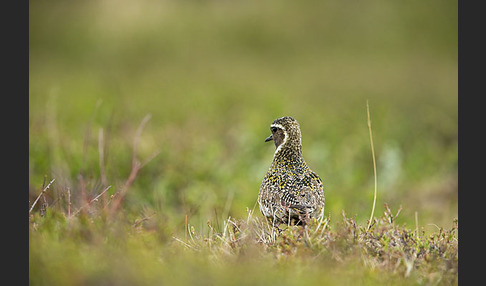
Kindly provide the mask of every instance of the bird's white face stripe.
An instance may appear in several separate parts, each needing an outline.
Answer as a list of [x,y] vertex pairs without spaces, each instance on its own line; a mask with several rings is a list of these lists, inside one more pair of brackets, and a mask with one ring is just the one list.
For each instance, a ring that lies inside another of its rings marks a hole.
[[285,131],[284,127],[280,124],[271,124],[270,128],[271,127],[276,127],[281,129]]
[[275,155],[279,152],[281,148],[286,142],[288,138],[288,135],[286,129],[280,124],[271,124],[271,128],[272,127],[280,128],[284,133],[284,139],[282,143],[282,144],[279,145],[276,150],[274,154]]

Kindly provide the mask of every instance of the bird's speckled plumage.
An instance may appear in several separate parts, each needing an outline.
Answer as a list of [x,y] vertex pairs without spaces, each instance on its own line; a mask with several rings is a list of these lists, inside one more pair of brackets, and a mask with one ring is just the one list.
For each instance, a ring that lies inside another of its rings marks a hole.
[[292,223],[299,224],[304,224],[312,217],[321,218],[324,213],[324,208],[325,202],[324,195],[323,184],[319,176],[308,167],[302,156],[302,148],[300,127],[297,121],[291,117],[287,117],[276,118],[271,125],[272,134],[264,142],[274,140],[276,148],[272,164],[268,171],[264,177],[259,192],[258,201],[261,212],[266,217],[276,226],[282,223],[288,224]]

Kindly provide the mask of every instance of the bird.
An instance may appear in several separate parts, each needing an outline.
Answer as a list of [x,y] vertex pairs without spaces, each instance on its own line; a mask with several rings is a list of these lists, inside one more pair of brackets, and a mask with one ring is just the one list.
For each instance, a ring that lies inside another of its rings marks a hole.
[[306,225],[311,218],[322,219],[324,214],[325,200],[323,183],[320,177],[313,171],[309,168],[302,155],[302,142],[299,122],[290,116],[285,116],[275,119],[270,126],[271,135],[266,138],[265,142],[273,141],[276,149],[274,154],[272,163],[264,177],[261,184],[258,196],[258,202],[260,210],[264,217],[277,228],[280,224],[295,225]]

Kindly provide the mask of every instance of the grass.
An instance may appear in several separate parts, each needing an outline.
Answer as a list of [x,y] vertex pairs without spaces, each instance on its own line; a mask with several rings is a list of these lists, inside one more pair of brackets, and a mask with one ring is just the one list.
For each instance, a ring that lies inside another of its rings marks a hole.
[[120,213],[114,219],[102,204],[92,204],[87,208],[70,216],[55,207],[49,208],[43,217],[37,212],[30,215],[29,225],[30,233],[29,241],[30,255],[29,264],[31,284],[63,284],[67,282],[72,285],[99,284],[134,285],[197,284],[236,285],[255,284],[259,285],[276,283],[290,285],[329,283],[367,285],[385,284],[406,285],[414,284],[441,285],[457,284],[458,264],[458,220],[454,220],[452,229],[440,228],[428,234],[423,230],[416,231],[395,223],[401,209],[394,214],[385,204],[385,213],[379,218],[374,218],[371,229],[357,224],[354,217],[349,217],[343,212],[335,227],[331,227],[329,216],[321,225],[315,220],[306,227],[287,226],[279,234],[266,221],[249,210],[246,219],[229,218],[214,221],[208,220],[205,228],[197,228],[188,221],[184,228],[174,232],[167,231],[165,218],[150,210],[136,218],[130,218]]
[[374,148],[372,133],[371,122],[369,107],[369,104],[367,100],[366,104],[367,110],[367,121],[369,132],[370,144],[372,157],[373,167],[374,182],[373,203],[370,218],[368,224],[368,229],[370,228],[374,217],[374,213],[376,205],[377,191],[377,184],[376,163],[376,158]]
[[[294,1],[262,1],[229,2],[212,0],[208,1],[123,1],[123,5],[109,1],[86,1],[68,4],[55,1],[30,1],[29,6],[29,276],[30,284],[276,284],[296,285],[299,280],[311,284],[457,284],[457,161],[457,1],[429,1],[346,3],[327,1],[299,4]],[[266,226],[255,204],[262,177],[271,163],[274,147],[263,142],[275,117],[291,115],[301,124],[305,162],[324,180],[327,219],[304,230],[290,227],[277,236]],[[370,129],[364,109],[368,99],[373,117],[373,144],[376,171],[370,165]]]
[[[369,285],[384,284],[407,285],[413,284],[454,285],[458,284],[458,218],[454,219],[452,228],[445,230],[440,227],[434,231],[419,230],[417,212],[415,214],[415,230],[396,223],[401,207],[394,215],[386,203],[384,214],[379,218],[374,217],[377,190],[375,169],[375,187],[371,216],[366,228],[355,221],[355,217],[348,217],[342,210],[342,220],[331,227],[331,215],[318,221],[314,219],[307,227],[287,226],[277,230],[259,215],[255,215],[255,207],[246,209],[247,219],[236,219],[228,216],[230,201],[221,215],[208,219],[204,228],[192,225],[185,214],[183,230],[171,227],[163,211],[145,207],[140,214],[127,213],[122,206],[130,188],[141,169],[157,156],[157,151],[141,163],[137,153],[143,129],[150,117],[146,115],[135,133],[132,149],[132,168],[127,179],[113,195],[106,196],[111,184],[95,196],[86,193],[84,180],[81,175],[78,188],[82,195],[79,202],[72,201],[70,188],[57,193],[58,197],[49,203],[45,197],[56,179],[52,179],[44,188],[45,182],[29,210],[29,284],[54,285],[68,283],[72,285],[99,284],[157,285],[164,284],[235,284],[272,284],[277,283],[287,285],[316,284],[324,283]],[[371,135],[370,112],[367,104],[368,125],[372,152],[374,147]],[[34,210],[42,197],[44,202]],[[100,168],[104,158],[100,155]]]

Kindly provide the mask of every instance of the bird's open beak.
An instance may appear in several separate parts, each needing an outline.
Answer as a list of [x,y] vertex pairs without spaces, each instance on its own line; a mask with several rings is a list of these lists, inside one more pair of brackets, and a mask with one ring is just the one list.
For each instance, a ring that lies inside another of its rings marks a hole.
[[265,139],[265,142],[272,141],[273,139],[273,135],[271,135]]

